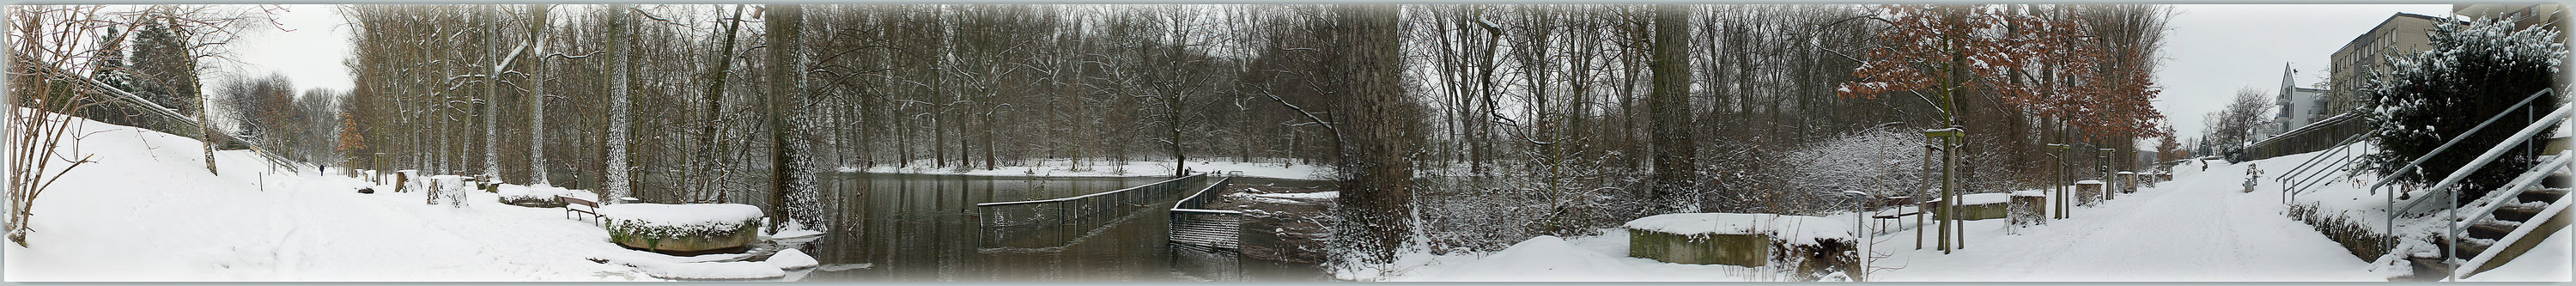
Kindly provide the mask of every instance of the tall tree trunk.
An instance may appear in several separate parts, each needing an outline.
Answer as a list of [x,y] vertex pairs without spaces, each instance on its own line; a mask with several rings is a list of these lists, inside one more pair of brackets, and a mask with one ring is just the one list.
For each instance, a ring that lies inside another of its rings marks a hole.
[[811,173],[804,169],[800,133],[802,128],[796,128],[797,121],[790,118],[803,104],[805,60],[801,45],[801,8],[797,5],[778,5],[771,8],[765,23],[768,33],[770,65],[767,98],[770,109],[765,115],[768,119],[772,142],[772,217],[784,223],[771,225],[773,232],[785,225],[802,225],[805,229],[820,230],[828,229],[819,218],[819,210],[810,180]]
[[635,58],[629,43],[632,37],[629,33],[626,12],[630,9],[628,5],[615,4],[609,6],[610,11],[608,40],[610,60],[609,87],[609,122],[606,146],[605,188],[608,196],[601,199],[612,202],[630,195],[627,154],[629,125],[628,112],[630,66]]
[[1417,124],[1420,111],[1403,91],[1401,79],[1398,7],[1377,5],[1334,6],[1328,43],[1342,47],[1336,61],[1327,63],[1335,72],[1326,73],[1340,78],[1339,82],[1346,84],[1347,95],[1337,95],[1343,102],[1337,107],[1347,111],[1332,114],[1351,127],[1349,139],[1337,141],[1347,175],[1343,183],[1350,191],[1346,192],[1344,228],[1355,245],[1345,245],[1376,261],[1387,261],[1412,231],[1408,223],[1412,210],[1413,165],[1409,157],[1415,140],[1419,140]]
[[[544,103],[546,92],[544,76],[549,76],[551,71],[543,60],[531,63],[537,70],[529,75],[531,91],[528,97],[529,124],[530,184],[534,186],[549,185],[547,165],[544,154],[544,130],[545,122]],[[528,36],[528,41],[536,51],[532,55],[545,56],[543,36],[552,23],[547,18],[550,5],[528,4],[527,8],[531,18]]]
[[1693,183],[1696,149],[1689,133],[1688,111],[1692,103],[1686,93],[1689,84],[1687,67],[1690,63],[1685,51],[1688,41],[1685,37],[1687,16],[1680,5],[1659,5],[1655,9],[1653,47],[1653,60],[1648,64],[1653,72],[1653,89],[1649,99],[1650,111],[1656,119],[1652,124],[1655,150],[1652,194],[1666,211],[1695,211],[1695,200],[1683,196]]
[[499,8],[497,4],[478,5],[483,21],[477,21],[486,26],[481,29],[486,60],[486,66],[483,84],[483,99],[482,125],[484,129],[482,174],[496,178],[500,173],[500,166],[499,148],[500,142],[498,118],[500,114],[500,96],[498,85],[502,63],[507,52],[499,50],[498,40],[501,35],[498,31]]

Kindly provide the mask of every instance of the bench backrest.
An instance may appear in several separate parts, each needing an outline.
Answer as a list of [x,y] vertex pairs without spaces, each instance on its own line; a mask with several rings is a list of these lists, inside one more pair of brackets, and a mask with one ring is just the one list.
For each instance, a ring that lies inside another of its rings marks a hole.
[[575,197],[559,195],[555,197],[560,201],[570,204],[575,204],[595,208],[599,205],[595,202]]

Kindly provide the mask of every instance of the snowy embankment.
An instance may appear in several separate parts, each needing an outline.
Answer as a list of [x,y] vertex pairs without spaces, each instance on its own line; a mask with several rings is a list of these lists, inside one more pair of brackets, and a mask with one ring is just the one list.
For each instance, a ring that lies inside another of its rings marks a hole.
[[623,249],[608,242],[606,232],[586,220],[567,219],[562,209],[517,207],[497,203],[499,194],[470,191],[467,208],[423,204],[426,192],[354,192],[370,183],[338,175],[316,174],[311,166],[272,166],[248,151],[221,151],[216,154],[220,175],[207,173],[197,140],[122,126],[83,121],[85,131],[97,132],[78,142],[82,152],[96,154],[95,162],[71,171],[33,204],[27,247],[6,244],[7,276],[10,281],[587,281],[657,280],[638,268],[589,260],[614,257],[624,260],[680,261],[690,259]]
[[[1874,270],[1860,278],[1872,281],[2384,281],[2385,277],[2306,224],[2290,219],[2277,183],[2270,180],[2305,158],[2303,154],[2246,164],[2215,162],[2204,171],[2197,165],[2176,166],[2175,179],[2094,206],[2073,208],[2072,217],[2013,230],[2005,218],[1965,222],[1965,248],[1944,254],[1927,241],[1922,250],[1914,249],[1918,228],[1910,226],[1912,219],[1866,222],[1868,229],[1891,223],[1903,230],[1863,238],[1878,258],[1868,265]],[[1418,252],[1400,255],[1393,275],[1382,280],[1415,281],[1578,280],[1587,281],[1756,281],[1780,278],[1772,266],[1758,268],[1661,263],[1647,259],[1626,257],[1628,242],[1625,232],[1607,228],[1598,236],[1535,238],[1499,252],[1432,255]],[[2533,259],[2506,266],[2520,272],[2537,272],[2563,279],[2567,266]],[[2247,166],[2258,164],[2265,170],[2264,181],[2255,193],[2241,192]],[[2563,262],[2565,238],[2557,238],[2552,246]],[[1848,214],[1829,216],[1845,222],[1854,219]],[[2553,255],[2547,250],[2536,250],[2534,255]],[[2302,202],[2321,196],[2301,195]],[[1938,237],[1924,232],[1926,241]]]
[[[1046,159],[1015,166],[1002,166],[989,169],[980,167],[962,170],[952,167],[936,167],[929,161],[914,162],[907,167],[881,165],[862,169],[855,166],[840,167],[836,171],[843,172],[995,176],[1075,177],[1122,177],[1165,176],[1171,174],[1173,163],[1166,161],[1127,161],[1123,162],[1101,159],[1084,160],[1058,159]],[[1328,177],[1329,167],[1306,164],[1290,164],[1259,162],[1233,162],[1226,159],[1198,160],[1193,159],[1187,166],[1192,172],[1216,172],[1223,173],[1241,171],[1241,176],[1288,179],[1322,179]],[[1273,161],[1277,159],[1259,159],[1258,161]]]

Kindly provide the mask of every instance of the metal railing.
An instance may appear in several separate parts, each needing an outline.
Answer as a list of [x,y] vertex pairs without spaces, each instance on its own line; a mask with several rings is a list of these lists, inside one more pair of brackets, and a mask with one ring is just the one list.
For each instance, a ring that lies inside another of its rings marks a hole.
[[[2533,137],[2555,125],[2542,123],[2565,120],[2572,112],[2576,112],[2576,103],[2563,104],[2548,115],[2533,119],[2533,123],[2482,153],[2470,162],[2451,172],[2431,187],[2423,190],[2424,196],[2417,196],[2402,207],[2398,206],[2397,190],[2386,193],[2386,231],[2395,236],[2397,232],[2395,225],[2398,218],[2422,204],[2433,201],[2437,196],[2443,199],[2449,217],[2442,233],[2447,242],[2442,251],[2447,259],[2457,259],[2458,234],[2465,229],[2460,221],[2458,203],[2461,192],[2451,189],[2458,183],[2503,155],[2509,153]],[[2371,185],[2368,190],[2374,193],[2402,176],[2410,175],[2425,162],[2468,138],[2518,109],[2524,108],[2535,99],[2551,94],[2552,90],[2544,89],[2528,97],[2467,131],[2462,133]],[[2446,279],[2456,278],[2455,273],[2446,272]],[[2507,192],[2519,192],[2520,187]],[[2382,247],[2394,248],[2395,244]]]
[[1192,194],[1176,203],[1168,212],[1168,223],[1166,241],[1173,271],[1216,281],[1244,281],[1246,274],[1243,270],[1243,258],[1241,254],[1241,224],[1246,221],[1243,211],[1212,209],[1207,205],[1230,185],[1232,176],[1228,176]]
[[[2541,166],[2510,184],[2505,194],[2492,194],[2488,197],[2515,197],[2537,185],[2549,175],[2571,165],[2576,165],[2576,154],[2562,154],[2547,165]],[[2497,241],[2479,253],[2474,254],[2472,259],[2452,269],[2451,277],[2466,277],[2494,259],[2521,239],[2539,239],[2527,234],[2522,236],[2509,235]],[[2462,220],[2453,221],[2454,227],[2460,229],[2467,229],[2473,222],[2492,216],[2494,211],[2507,203],[2502,200],[2490,200],[2488,204],[2472,212],[2475,216]],[[2532,225],[2543,224],[2550,218],[2545,218],[2561,213],[2568,207],[2570,200],[2562,198],[2549,204],[2539,215],[2524,221],[2526,229]],[[2460,233],[2453,233],[2454,237]]]
[[[2356,152],[2352,150],[2363,147],[2364,139],[2377,132],[2374,130],[2346,138],[2324,152],[2303,162],[2292,170],[2280,176],[2276,181],[2284,184],[2283,203],[2288,204],[2294,202],[2297,194],[2309,191],[2333,178],[2332,174],[2345,174],[2348,178],[2352,173],[2352,167],[2365,152]],[[2329,163],[2326,158],[2337,158]]]
[[1225,250],[1239,249],[1240,233],[1243,212],[1232,210],[1208,209],[1204,206],[1230,183],[1231,177],[1220,180],[1178,202],[1169,211],[1169,240],[1174,243],[1193,245]]
[[1063,198],[1040,200],[980,203],[976,204],[985,227],[1019,226],[1056,223],[1095,217],[1099,214],[1117,210],[1130,209],[1170,197],[1180,191],[1179,186],[1196,184],[1204,181],[1206,175],[1193,175],[1122,189]]
[[1187,187],[1203,183],[1207,176],[1202,174],[1171,179],[1154,183],[1116,190],[1055,199],[1023,201],[979,203],[976,207],[980,224],[988,245],[999,245],[995,242],[1005,241],[1062,226],[1097,226],[1121,216],[1107,214],[1134,210],[1143,206],[1170,200]]

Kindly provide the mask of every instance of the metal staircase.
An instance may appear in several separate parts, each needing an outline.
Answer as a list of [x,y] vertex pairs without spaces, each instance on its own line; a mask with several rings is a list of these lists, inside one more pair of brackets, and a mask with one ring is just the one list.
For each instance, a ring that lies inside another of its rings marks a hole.
[[[2443,215],[2436,222],[2442,229],[2433,237],[2442,254],[2438,257],[2412,257],[2397,245],[2388,245],[2392,258],[2404,258],[2413,262],[2418,270],[2414,280],[2429,281],[2461,278],[2508,262],[2541,240],[2533,235],[2547,235],[2566,225],[2569,218],[2559,215],[2566,211],[2567,173],[2576,162],[2576,154],[2561,153],[2535,158],[2543,162],[2504,186],[2464,205],[2456,188],[2459,182],[2503,156],[2514,153],[2517,148],[2576,113],[2576,103],[2561,103],[2555,110],[2490,148],[2428,188],[2406,194],[2407,199],[2400,199],[2398,190],[2387,193],[2387,230],[2393,236],[2399,235],[2398,221],[2413,214],[2412,210],[2432,202],[2439,202],[2431,212],[2412,216]],[[2552,91],[2542,90],[2528,98],[2416,159],[2369,188],[2374,193],[2402,176],[2410,175],[2428,159],[2438,155],[2491,124]],[[2424,274],[2437,274],[2441,277],[2428,277]]]
[[2536,166],[2533,172],[2527,173],[2505,189],[2490,193],[2488,197],[2470,206],[2467,219],[2450,221],[2464,232],[2453,245],[2452,252],[2465,254],[2463,263],[2452,273],[2453,277],[2468,277],[2511,261],[2534,247],[2547,236],[2567,226],[2569,219],[2566,211],[2570,201],[2564,199],[2570,188],[2568,165],[2576,164],[2576,157],[2562,154],[2548,161],[2548,165]]

